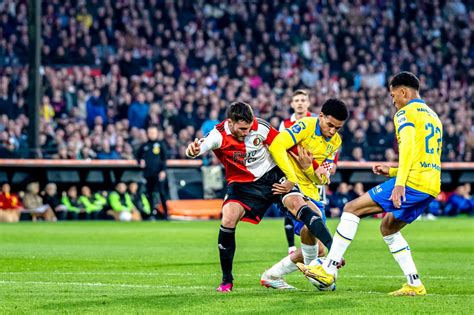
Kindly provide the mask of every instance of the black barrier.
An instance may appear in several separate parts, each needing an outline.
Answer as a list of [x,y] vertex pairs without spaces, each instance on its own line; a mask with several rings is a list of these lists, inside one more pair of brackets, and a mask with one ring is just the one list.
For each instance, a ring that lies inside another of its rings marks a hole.
[[[14,191],[24,190],[28,182],[39,181],[42,187],[49,182],[57,183],[59,190],[64,190],[73,185],[89,185],[92,189],[103,190],[112,190],[118,181],[144,183],[142,171],[135,161],[127,160],[115,160],[111,161],[99,160],[86,161],[82,160],[27,160],[22,159],[12,160],[0,159],[0,182],[10,182]],[[171,160],[167,161],[168,169],[168,182],[170,199],[200,199],[204,198],[202,163],[198,160]],[[332,176],[331,189],[335,189],[337,185],[342,182],[353,184],[361,181],[366,190],[379,183],[383,182],[386,178],[372,173],[371,168],[375,162],[339,162],[336,174]],[[474,163],[443,163],[442,168],[442,190],[451,191],[461,184],[474,182]],[[223,197],[219,195],[215,197]]]

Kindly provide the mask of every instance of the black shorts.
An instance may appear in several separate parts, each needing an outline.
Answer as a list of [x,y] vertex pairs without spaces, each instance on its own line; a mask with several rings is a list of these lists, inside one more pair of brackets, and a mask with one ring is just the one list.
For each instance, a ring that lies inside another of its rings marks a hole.
[[241,204],[245,210],[245,215],[241,220],[255,224],[259,223],[263,217],[267,209],[274,203],[279,204],[283,207],[282,202],[283,197],[290,194],[299,193],[299,189],[295,186],[292,191],[285,194],[274,195],[272,191],[273,184],[284,180],[285,176],[283,172],[276,166],[255,182],[245,183],[235,182],[228,184],[227,193],[224,199],[224,205],[229,202],[235,202]]

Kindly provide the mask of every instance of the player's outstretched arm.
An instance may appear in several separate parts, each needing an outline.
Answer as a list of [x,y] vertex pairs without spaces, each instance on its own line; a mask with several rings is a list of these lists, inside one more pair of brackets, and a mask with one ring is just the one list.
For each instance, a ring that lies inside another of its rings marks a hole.
[[214,128],[207,136],[201,139],[196,139],[191,143],[190,143],[186,149],[186,156],[189,158],[195,158],[204,154],[210,150],[215,150],[221,147],[222,141],[222,135]]

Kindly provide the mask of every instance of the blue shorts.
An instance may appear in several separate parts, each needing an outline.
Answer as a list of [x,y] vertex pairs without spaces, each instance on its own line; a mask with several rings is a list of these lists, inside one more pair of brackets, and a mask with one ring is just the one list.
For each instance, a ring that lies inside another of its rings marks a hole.
[[395,185],[396,177],[389,180],[369,190],[368,192],[373,201],[377,203],[386,212],[392,212],[396,219],[409,223],[413,222],[418,216],[424,212],[424,211],[435,198],[430,195],[406,186],[406,201],[402,202],[401,208],[395,208],[392,201],[389,199]]
[[[299,236],[301,231],[304,226],[304,222],[297,220],[292,214],[287,211],[285,211],[285,215],[290,218],[292,219],[294,227],[294,233]],[[308,199],[313,202],[320,210],[322,214],[322,218],[324,223],[326,223],[326,217],[323,203],[319,201],[315,201],[314,199],[310,198]]]

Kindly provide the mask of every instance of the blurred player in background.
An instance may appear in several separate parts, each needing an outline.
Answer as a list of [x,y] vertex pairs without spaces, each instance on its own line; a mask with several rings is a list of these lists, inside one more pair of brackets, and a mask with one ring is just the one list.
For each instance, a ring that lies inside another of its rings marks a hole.
[[381,224],[381,231],[385,242],[407,278],[407,283],[400,289],[389,294],[396,296],[409,295],[426,295],[426,290],[420,279],[408,244],[400,232],[402,228],[416,219],[440,192],[441,174],[442,125],[438,116],[420,97],[419,91],[420,85],[418,78],[410,72],[400,72],[392,78],[389,86],[394,105],[398,110],[394,118],[395,129],[399,146],[399,168],[393,168],[383,164],[376,164],[373,168],[374,173],[392,177],[391,179],[375,187],[360,197],[346,204],[334,237],[334,242],[329,252],[326,264],[312,267],[301,265],[297,265],[307,276],[327,286],[335,281],[336,266],[341,260],[345,252],[356,234],[360,218],[383,212],[387,213]]
[[[281,123],[279,127],[280,132],[286,129],[291,127],[296,121],[304,117],[311,117],[316,115],[309,112],[310,102],[309,95],[307,91],[300,89],[294,92],[292,96],[292,100],[290,105],[294,112],[290,118],[284,119]],[[294,229],[293,220],[290,218],[285,216],[284,221],[284,227],[287,240],[288,244],[288,254],[292,254],[296,249],[294,239]]]
[[329,247],[332,242],[332,238],[320,216],[307,203],[297,188],[284,181],[284,174],[276,165],[267,147],[279,132],[265,121],[254,117],[252,109],[246,102],[232,102],[229,107],[227,113],[227,119],[217,125],[204,139],[196,140],[187,146],[186,155],[192,159],[210,150],[212,150],[224,166],[228,185],[227,191],[222,210],[222,218],[218,240],[219,253],[223,275],[222,282],[216,290],[220,292],[231,292],[233,287],[232,265],[236,247],[235,240],[236,226],[240,220],[258,224],[271,204],[276,203],[283,203],[292,214],[301,218],[312,234],[320,239]]
[[[339,99],[329,99],[323,105],[318,117],[304,117],[291,127],[286,129],[276,136],[269,149],[277,164],[284,173],[288,182],[298,186],[302,193],[309,198],[321,210],[321,217],[325,222],[324,204],[320,202],[317,185],[329,183],[330,171],[334,157],[342,142],[341,138],[338,132],[348,117],[348,111],[346,105]],[[307,265],[318,256],[318,250],[325,252],[322,244],[318,244],[313,234],[309,232],[302,222],[293,218],[294,232],[301,237],[301,248],[274,265],[261,276],[261,285],[278,289],[293,289],[293,287],[287,284],[283,278],[286,274],[297,270],[296,263],[303,261]],[[291,152],[287,154],[287,150],[298,144],[299,156]]]

